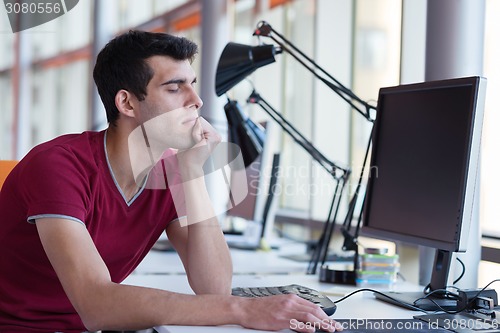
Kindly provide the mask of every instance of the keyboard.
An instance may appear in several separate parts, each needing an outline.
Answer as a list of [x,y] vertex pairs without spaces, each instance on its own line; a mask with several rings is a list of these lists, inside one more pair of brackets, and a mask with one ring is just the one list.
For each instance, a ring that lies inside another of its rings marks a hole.
[[243,297],[261,297],[286,294],[295,294],[302,298],[320,306],[328,316],[332,315],[336,310],[336,304],[323,294],[311,288],[295,284],[283,286],[257,287],[237,287],[232,289],[232,295]]

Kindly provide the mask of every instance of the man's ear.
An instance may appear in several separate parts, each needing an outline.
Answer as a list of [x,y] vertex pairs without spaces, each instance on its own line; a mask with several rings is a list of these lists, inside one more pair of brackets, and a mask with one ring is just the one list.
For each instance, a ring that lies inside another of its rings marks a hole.
[[115,96],[115,104],[120,113],[127,117],[135,117],[135,110],[136,102],[137,100],[133,94],[126,90],[122,89],[120,90],[119,90]]

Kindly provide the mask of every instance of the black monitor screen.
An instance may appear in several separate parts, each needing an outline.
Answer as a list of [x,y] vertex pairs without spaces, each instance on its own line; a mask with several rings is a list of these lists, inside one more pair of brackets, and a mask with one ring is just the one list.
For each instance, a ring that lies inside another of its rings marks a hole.
[[460,242],[461,232],[468,228],[472,211],[470,202],[472,198],[465,192],[473,190],[475,179],[478,153],[472,154],[474,127],[476,123],[476,106],[480,77],[466,78],[438,81],[384,88],[380,90],[374,131],[370,172],[363,216],[363,234],[401,241],[452,251],[462,250]]
[[411,293],[392,293],[391,297],[375,296],[383,300],[414,309],[415,305],[424,310],[457,310],[457,300],[449,298],[442,292],[447,286],[452,257],[451,253],[455,251],[465,251],[468,231],[471,224],[479,158],[479,151],[483,114],[485,83],[484,79],[477,77],[464,78],[427,82],[380,89],[372,143],[372,155],[363,215],[362,234],[397,241],[407,242],[437,249],[431,277],[425,291],[434,291],[430,296],[423,292]]

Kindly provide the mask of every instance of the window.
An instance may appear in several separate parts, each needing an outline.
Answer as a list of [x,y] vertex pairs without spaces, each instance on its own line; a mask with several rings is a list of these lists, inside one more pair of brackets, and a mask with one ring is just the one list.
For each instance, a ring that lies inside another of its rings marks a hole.
[[500,2],[492,0],[486,0],[486,6],[484,64],[484,75],[487,79],[485,114],[483,129],[481,169],[480,218],[482,224],[483,234],[500,237],[500,213],[498,210],[498,203],[500,184],[500,157],[498,153],[498,144],[500,141],[500,112],[499,114],[496,98],[500,89],[500,65],[497,60],[500,56],[500,47],[498,40],[500,37],[500,24],[497,19],[500,14]]

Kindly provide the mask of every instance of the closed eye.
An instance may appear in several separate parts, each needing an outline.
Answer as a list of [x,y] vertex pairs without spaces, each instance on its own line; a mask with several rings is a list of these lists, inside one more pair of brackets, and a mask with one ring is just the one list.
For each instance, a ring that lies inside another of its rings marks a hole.
[[[170,80],[163,83],[160,85],[168,87],[167,88],[167,91],[174,93],[179,91],[181,88],[181,86],[186,84],[187,83],[186,80],[182,79],[173,79],[175,80]],[[192,82],[191,80],[191,86],[193,86],[197,83],[197,79],[195,77]]]
[[180,87],[180,85],[185,84],[186,81],[181,79],[174,79],[162,83],[161,86],[163,86],[167,87],[167,90],[170,91],[178,91]]

